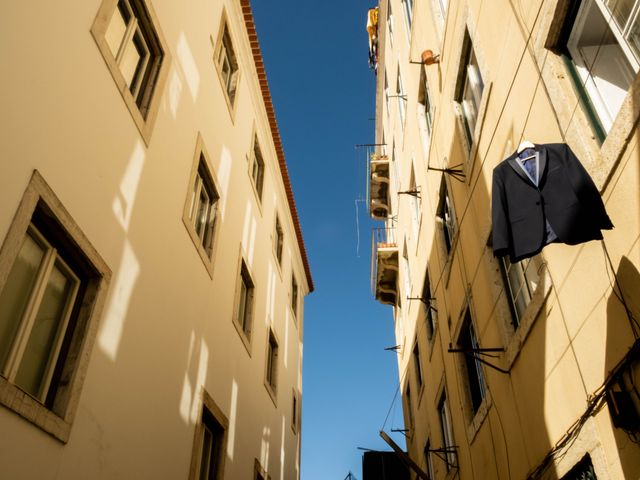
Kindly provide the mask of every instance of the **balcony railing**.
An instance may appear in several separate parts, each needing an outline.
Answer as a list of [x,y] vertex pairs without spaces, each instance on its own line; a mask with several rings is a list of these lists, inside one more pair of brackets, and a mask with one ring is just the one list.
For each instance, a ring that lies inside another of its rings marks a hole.
[[370,158],[369,167],[369,212],[372,218],[379,220],[384,220],[388,218],[390,207],[389,193],[390,165],[388,157],[385,155],[372,154]]
[[382,303],[392,305],[396,304],[398,289],[397,285],[398,269],[398,248],[396,240],[396,233],[394,228],[377,228],[372,230],[372,251],[371,274],[371,286],[376,299]]

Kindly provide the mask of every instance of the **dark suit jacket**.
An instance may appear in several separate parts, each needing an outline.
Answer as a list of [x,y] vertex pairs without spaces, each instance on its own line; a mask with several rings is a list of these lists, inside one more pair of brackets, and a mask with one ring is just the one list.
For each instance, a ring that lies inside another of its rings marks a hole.
[[516,152],[496,166],[493,172],[492,198],[493,250],[496,256],[510,255],[511,263],[533,256],[543,249],[546,239],[546,220],[551,226],[561,242],[572,245],[603,238],[600,229],[612,229],[613,225],[606,212],[600,195],[593,181],[567,144],[545,144],[534,146],[540,154],[539,159],[540,180],[537,187],[516,162]]

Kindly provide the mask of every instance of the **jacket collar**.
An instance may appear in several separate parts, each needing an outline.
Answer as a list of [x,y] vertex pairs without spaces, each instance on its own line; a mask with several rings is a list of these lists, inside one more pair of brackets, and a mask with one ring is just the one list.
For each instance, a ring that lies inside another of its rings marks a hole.
[[535,188],[540,188],[546,179],[547,153],[546,148],[542,145],[535,144],[535,149],[539,154],[539,172],[538,187],[533,183],[517,162],[517,151],[512,154],[507,160],[508,163],[515,172],[517,174],[526,182]]

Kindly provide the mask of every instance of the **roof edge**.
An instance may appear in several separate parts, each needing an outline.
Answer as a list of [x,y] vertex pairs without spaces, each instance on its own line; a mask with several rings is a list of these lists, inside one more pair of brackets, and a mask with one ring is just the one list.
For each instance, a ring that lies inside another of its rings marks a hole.
[[293,220],[294,226],[299,248],[301,253],[307,281],[310,293],[314,291],[314,287],[307,255],[296,207],[281,140],[272,100],[268,84],[261,51],[259,44],[250,2],[250,0],[240,0],[242,10],[260,86],[266,112],[279,164],[281,174],[285,189],[289,207]]

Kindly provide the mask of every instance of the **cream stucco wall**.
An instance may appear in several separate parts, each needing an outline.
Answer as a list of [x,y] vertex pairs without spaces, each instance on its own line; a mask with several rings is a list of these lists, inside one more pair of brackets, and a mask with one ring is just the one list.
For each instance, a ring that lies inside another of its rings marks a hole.
[[[565,1],[541,0],[529,2],[449,0],[446,18],[440,22],[438,0],[414,1],[412,29],[408,34],[401,0],[380,1],[379,52],[376,107],[376,143],[387,143],[379,151],[390,156],[395,143],[395,168],[391,168],[391,210],[399,249],[398,298],[394,313],[396,338],[403,351],[398,357],[400,383],[403,394],[410,385],[413,423],[407,442],[409,454],[423,468],[427,468],[423,450],[428,439],[433,449],[443,446],[437,404],[445,388],[453,418],[455,443],[458,447],[459,478],[526,478],[584,412],[588,402],[635,341],[625,312],[612,290],[614,275],[599,241],[572,247],[556,243],[545,248],[541,256],[541,284],[518,331],[513,331],[498,262],[487,245],[491,229],[491,177],[493,168],[514,151],[522,139],[538,143],[568,142],[599,187],[615,229],[604,233],[606,247],[633,316],[639,318],[640,252],[640,157],[637,124],[640,101],[640,81],[637,77],[604,144],[598,144],[577,98],[562,59],[550,48]],[[598,478],[637,478],[640,474],[640,450],[622,430],[613,427],[606,404],[589,419],[564,456],[551,463],[543,478],[559,478],[589,452]],[[464,149],[453,103],[465,27],[469,32],[485,84],[476,141],[470,158]],[[509,374],[483,366],[487,387],[484,403],[473,416],[462,355],[447,352],[450,343],[456,345],[464,309],[469,304],[481,348],[505,348],[497,358],[487,358]],[[458,226],[452,255],[447,257],[440,226],[435,220],[442,174],[426,167],[442,168],[462,165],[466,175],[464,183],[446,176]],[[420,71],[424,67],[434,108],[432,140],[426,146],[417,115]],[[437,328],[433,343],[427,340],[424,303],[405,299],[420,296],[427,268],[437,311]],[[408,189],[412,164],[420,194],[421,220],[418,234],[411,222],[411,196],[396,193]],[[384,99],[385,71],[390,95],[396,94],[396,72],[399,65],[407,98],[406,123],[401,126],[398,111],[399,98]],[[416,340],[419,345],[425,385],[419,390],[411,353]],[[425,67],[414,63],[427,48],[440,55],[440,63]],[[409,261],[410,291],[405,288],[402,252],[406,240]],[[441,459],[432,454],[436,479],[450,478]],[[388,1],[392,9],[393,44],[389,37]],[[405,397],[405,423],[409,423]]]
[[[290,307],[291,272],[295,273],[302,298],[310,289],[301,252],[264,104],[239,0],[186,3],[163,0],[144,0],[154,11],[170,55],[167,79],[160,92],[159,110],[148,145],[141,136],[90,32],[101,1],[91,0],[63,6],[50,2],[17,2],[8,7],[0,20],[0,54],[4,64],[0,88],[2,106],[0,180],[0,238],[5,236],[34,169],[38,170],[113,273],[68,443],[62,443],[4,407],[0,407],[0,477],[9,479],[188,478],[195,424],[202,409],[201,388],[205,388],[229,421],[224,478],[253,478],[254,459],[258,459],[272,479],[299,479],[300,435],[292,430],[292,391],[302,392],[302,354],[303,300],[296,321]],[[220,191],[221,205],[212,276],[207,271],[182,221],[198,134],[206,148]],[[233,116],[229,111],[213,58],[223,9],[226,13],[241,72]],[[246,260],[255,284],[254,324],[249,352],[231,322],[241,253]],[[273,327],[279,343],[277,402],[273,402],[264,385],[268,326]],[[248,169],[254,131],[258,136],[266,167],[262,205],[256,200]],[[276,211],[284,229],[284,254],[281,268],[272,250]]]

